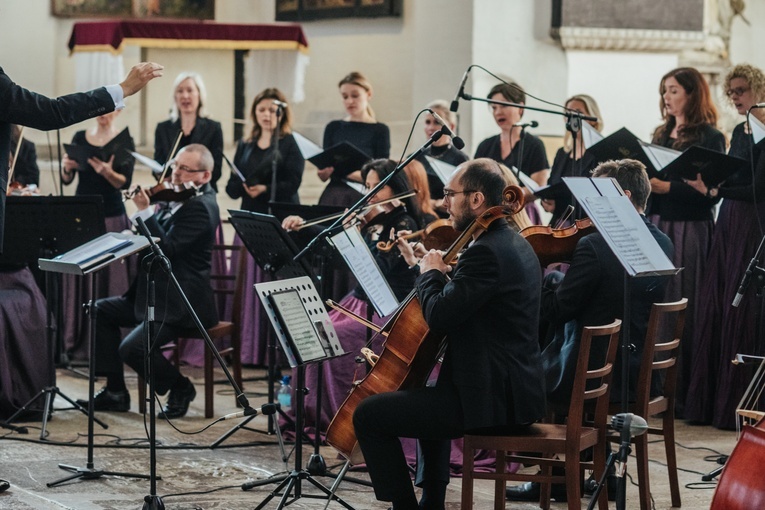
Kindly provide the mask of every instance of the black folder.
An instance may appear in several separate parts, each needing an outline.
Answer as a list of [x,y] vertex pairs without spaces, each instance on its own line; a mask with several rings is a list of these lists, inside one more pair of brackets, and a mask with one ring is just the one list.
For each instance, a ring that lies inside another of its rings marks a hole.
[[646,167],[649,177],[654,177],[658,176],[657,170],[645,153],[638,138],[626,128],[622,128],[599,141],[590,147],[585,149],[595,157],[598,163],[610,160],[616,160],[628,158],[637,160],[643,163]]
[[333,175],[344,177],[353,172],[360,169],[366,163],[372,159],[370,156],[349,142],[345,141],[335,145],[307,159],[318,168],[334,167]]
[[81,170],[87,168],[89,157],[95,157],[107,163],[113,154],[115,158],[113,165],[114,168],[121,166],[128,158],[132,158],[130,152],[134,147],[128,128],[125,128],[111,140],[101,147],[84,146],[73,144],[64,144],[65,151],[70,159],[77,161]]
[[549,199],[553,200],[567,194],[570,194],[567,187],[563,181],[560,181],[553,184],[542,187],[533,192],[535,197],[542,199]]
[[693,145],[686,150],[679,156],[660,171],[668,178],[679,178],[696,180],[697,174],[701,174],[702,179],[708,187],[716,187],[737,171],[743,166],[749,164],[746,160],[699,146]]

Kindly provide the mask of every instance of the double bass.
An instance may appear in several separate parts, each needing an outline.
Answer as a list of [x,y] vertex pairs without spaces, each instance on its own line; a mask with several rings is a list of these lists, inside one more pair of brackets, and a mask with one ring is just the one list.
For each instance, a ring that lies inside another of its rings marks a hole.
[[[423,386],[436,362],[444,341],[444,335],[431,332],[424,319],[416,292],[412,291],[391,319],[383,328],[387,338],[374,366],[360,382],[356,383],[334,417],[327,430],[325,441],[336,449],[354,465],[364,461],[354,430],[352,416],[362,399],[375,394]],[[487,229],[492,222],[510,217],[523,208],[523,191],[517,186],[509,186],[502,192],[506,205],[493,207],[474,220],[443,256],[444,262],[448,264],[472,238],[474,234]]]

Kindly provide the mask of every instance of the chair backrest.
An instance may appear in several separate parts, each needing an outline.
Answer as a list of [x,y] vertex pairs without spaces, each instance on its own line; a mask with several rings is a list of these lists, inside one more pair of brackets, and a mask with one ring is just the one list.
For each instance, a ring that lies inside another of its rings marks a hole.
[[237,323],[240,314],[244,288],[246,267],[245,258],[248,255],[243,246],[220,244],[214,244],[213,249],[213,263],[210,277],[212,289],[215,295],[219,313],[219,320]]
[[659,376],[658,371],[666,369],[661,387],[660,396],[669,400],[673,406],[676,387],[677,371],[677,361],[680,341],[684,327],[688,298],[683,298],[679,301],[667,303],[654,303],[650,313],[637,382],[636,393],[636,407],[634,412],[642,416],[648,416],[648,405],[651,400],[652,380],[657,381]]
[[[585,408],[589,410],[594,409],[594,419],[596,425],[606,426],[612,373],[619,340],[619,334],[622,321],[617,319],[610,324],[602,326],[584,326],[580,343],[577,364],[568,416],[567,437],[571,440],[578,439],[581,432],[582,420]],[[602,351],[606,353],[605,360],[590,360],[590,352],[593,341],[607,343],[607,348]]]

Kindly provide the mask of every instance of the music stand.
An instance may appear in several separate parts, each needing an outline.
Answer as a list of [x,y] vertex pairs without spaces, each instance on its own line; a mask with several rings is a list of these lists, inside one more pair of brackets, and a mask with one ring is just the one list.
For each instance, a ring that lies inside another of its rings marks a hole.
[[[302,441],[303,415],[305,395],[305,367],[311,363],[316,363],[345,354],[340,344],[333,326],[320,297],[314,282],[308,275],[296,278],[256,284],[257,293],[264,306],[291,367],[297,370],[296,395],[296,414],[295,467],[289,474],[243,484],[242,489],[247,490],[267,484],[278,483],[277,487],[257,506],[256,510],[263,508],[269,501],[281,493],[281,499],[277,508],[279,510],[303,497],[334,500],[350,510],[354,510],[348,503],[335,495],[336,485],[329,489],[314,479],[309,471],[302,468]],[[307,480],[325,495],[302,494],[302,480]],[[294,498],[289,499],[294,488]]]
[[[0,264],[25,264],[36,271],[39,257],[50,258],[60,253],[65,253],[98,237],[106,232],[103,208],[103,199],[100,195],[68,197],[25,197],[7,196],[5,250],[0,256]],[[46,338],[52,361],[49,367],[48,385],[21,407],[1,425],[5,427],[28,410],[30,406],[40,398],[45,396],[45,404],[42,413],[42,424],[40,439],[45,440],[47,425],[55,396],[59,396],[71,404],[72,408],[88,414],[87,410],[60,391],[56,384],[55,359],[59,360],[64,367],[82,376],[88,376],[71,369],[61,335],[63,319],[60,276],[52,272],[45,272],[44,279],[47,312],[46,323]],[[105,423],[95,417],[96,422],[103,428],[108,428]],[[51,316],[55,317],[56,325],[52,323]]]
[[147,240],[140,237],[118,233],[107,233],[75,249],[51,259],[39,259],[39,267],[45,271],[90,277],[91,289],[91,298],[86,309],[89,316],[89,370],[87,462],[84,468],[59,463],[60,468],[71,472],[74,474],[47,484],[49,488],[80,477],[86,480],[97,479],[105,475],[150,479],[149,475],[124,473],[95,469],[93,459],[94,437],[93,425],[94,419],[95,368],[97,305],[97,272],[113,263],[121,260],[143,249],[149,244]]

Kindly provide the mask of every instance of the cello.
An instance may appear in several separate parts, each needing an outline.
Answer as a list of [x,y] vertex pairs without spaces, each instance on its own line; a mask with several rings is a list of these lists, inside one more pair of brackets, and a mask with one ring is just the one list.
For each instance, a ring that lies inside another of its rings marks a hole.
[[[363,456],[354,432],[352,417],[359,403],[368,396],[380,393],[401,390],[424,385],[442,349],[445,335],[432,332],[425,321],[414,289],[383,329],[387,334],[387,338],[375,365],[360,382],[355,384],[335,415],[326,432],[326,441],[354,465],[363,462]],[[444,262],[448,264],[472,238],[474,234],[485,231],[493,221],[507,218],[519,212],[523,206],[523,192],[518,186],[507,186],[502,194],[507,205],[492,207],[475,219],[443,256]]]

